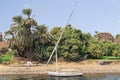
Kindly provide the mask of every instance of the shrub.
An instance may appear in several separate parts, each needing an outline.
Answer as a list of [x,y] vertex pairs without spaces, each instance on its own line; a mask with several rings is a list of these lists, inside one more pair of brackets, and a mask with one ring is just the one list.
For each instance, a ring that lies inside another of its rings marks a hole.
[[12,51],[8,51],[7,53],[0,56],[0,63],[6,62],[10,62],[11,60],[14,56],[14,52]]
[[1,54],[2,53],[6,53],[8,50],[8,48],[3,47],[1,48],[0,49]]
[[0,58],[0,63],[7,62],[9,62],[11,59],[9,55],[1,55]]

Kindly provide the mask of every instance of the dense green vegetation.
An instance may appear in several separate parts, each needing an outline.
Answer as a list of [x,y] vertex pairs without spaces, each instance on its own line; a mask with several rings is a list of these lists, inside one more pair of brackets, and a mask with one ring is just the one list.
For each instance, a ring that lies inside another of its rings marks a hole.
[[0,63],[4,63],[12,61],[11,60],[14,56],[14,52],[13,51],[9,51],[5,54],[2,54],[0,57]]
[[7,62],[11,60],[11,56],[7,55],[3,55],[1,56],[0,57],[0,63]]
[[120,58],[120,57],[112,56],[102,56],[101,59],[110,60],[119,60]]
[[[41,62],[46,61],[47,61],[58,39],[63,29],[62,27],[58,26],[55,27],[49,31],[48,30],[46,25],[38,25],[37,21],[36,21],[32,18],[31,17],[32,10],[30,9],[23,9],[23,14],[27,16],[26,17],[18,16],[13,17],[13,22],[11,26],[10,27],[9,31],[6,31],[5,34],[6,34],[5,37],[8,41],[9,43],[9,48],[13,49],[11,50],[17,53],[14,54],[17,56],[18,56],[26,58],[29,60],[36,60]],[[69,61],[77,61],[85,59],[99,59],[104,57],[102,56],[109,56],[120,57],[120,45],[107,41],[99,41],[99,40],[92,37],[90,33],[83,33],[81,30],[73,28],[74,27],[70,25],[66,25],[65,28],[62,38],[57,48],[58,48],[58,55],[60,59],[63,59]]]

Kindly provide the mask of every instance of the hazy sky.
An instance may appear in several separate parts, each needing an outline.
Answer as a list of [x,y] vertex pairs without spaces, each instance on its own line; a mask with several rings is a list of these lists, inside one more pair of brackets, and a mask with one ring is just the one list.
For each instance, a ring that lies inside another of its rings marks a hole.
[[[22,9],[25,8],[30,8],[33,10],[32,17],[37,20],[38,24],[46,24],[47,27],[48,25],[48,29],[50,29],[56,26],[61,26],[61,27],[65,26],[67,20],[73,8],[76,1],[77,0],[0,0],[0,32],[4,32],[8,30],[10,28],[10,24],[12,24],[12,18],[13,16],[22,15]],[[95,31],[102,32],[108,32],[112,34],[114,37],[116,34],[120,34],[120,0],[78,0],[79,3],[78,4],[76,7],[76,9],[70,21],[70,24],[76,28],[82,30],[82,32],[86,33],[88,32],[94,35]]]

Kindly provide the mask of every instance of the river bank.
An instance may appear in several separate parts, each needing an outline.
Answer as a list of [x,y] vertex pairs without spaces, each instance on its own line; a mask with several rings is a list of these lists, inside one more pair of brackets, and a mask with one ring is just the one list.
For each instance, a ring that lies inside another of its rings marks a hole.
[[[100,66],[99,61],[84,61],[80,62],[60,62],[59,64],[59,68],[60,70],[64,69],[65,71],[65,69],[70,70],[75,70],[79,72],[82,72],[83,74],[90,73],[120,73],[120,61],[111,61],[111,63],[109,64],[101,65]],[[49,64],[47,67],[46,64],[42,64],[34,66],[15,66],[15,64],[7,65],[0,65],[0,74],[46,74],[47,72],[47,70],[54,71],[55,71],[55,63],[51,63],[53,64]]]

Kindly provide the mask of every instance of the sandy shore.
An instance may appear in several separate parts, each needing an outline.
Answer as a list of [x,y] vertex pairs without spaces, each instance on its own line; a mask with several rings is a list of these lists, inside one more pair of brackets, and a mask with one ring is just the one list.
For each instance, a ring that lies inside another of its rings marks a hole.
[[[98,61],[83,61],[81,62],[60,62],[59,64],[59,68],[60,70],[64,69],[71,70],[75,70],[79,72],[82,72],[83,74],[86,73],[120,73],[120,61],[111,61],[111,63],[106,65],[100,65]],[[0,65],[0,74],[46,74],[47,70],[54,71],[55,71],[55,63],[51,64],[50,63],[47,67],[46,64],[42,64],[38,66],[13,66],[13,63],[12,66],[10,65]]]

